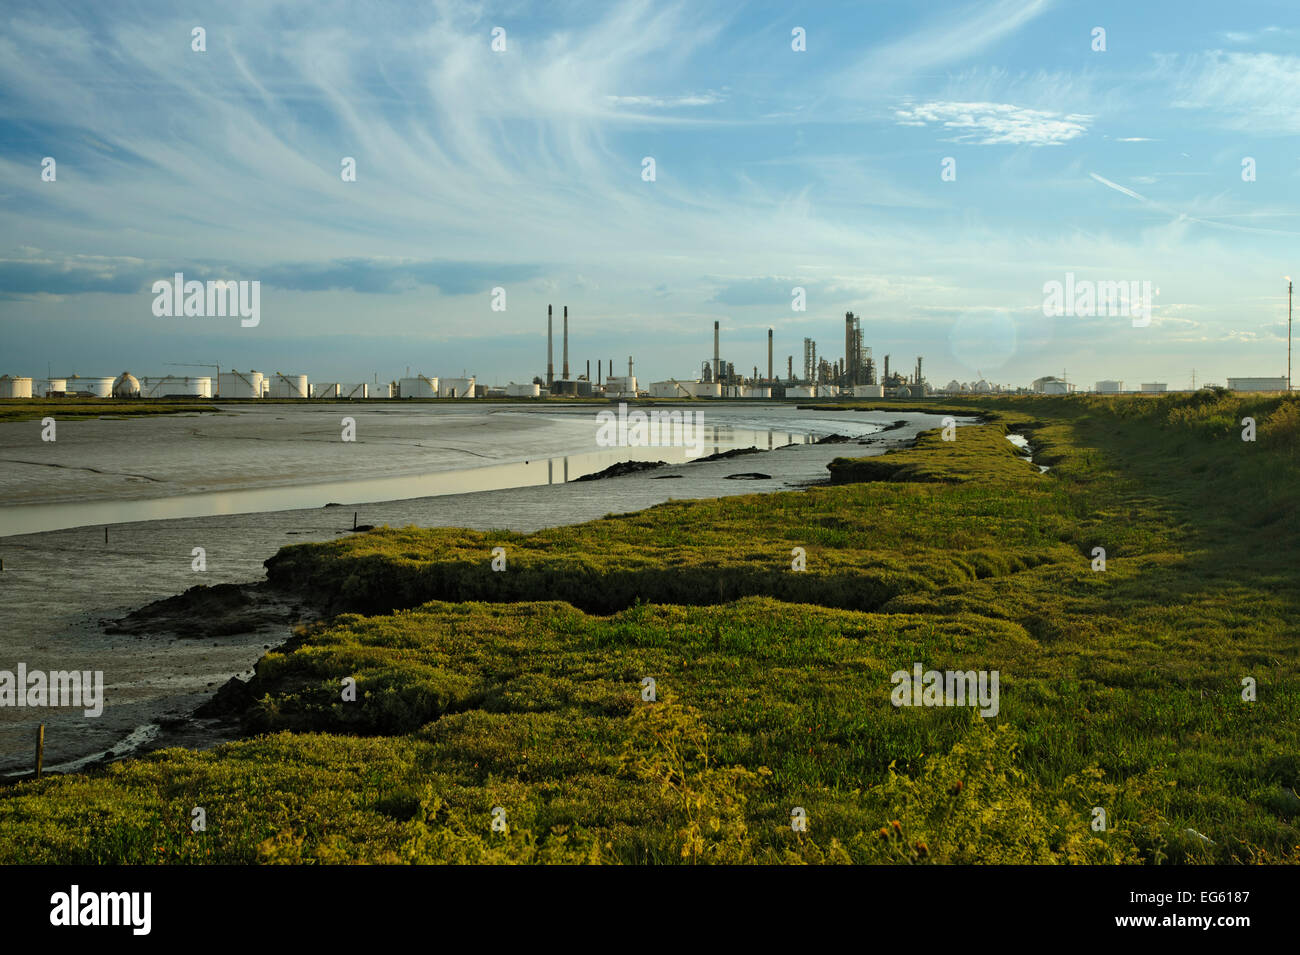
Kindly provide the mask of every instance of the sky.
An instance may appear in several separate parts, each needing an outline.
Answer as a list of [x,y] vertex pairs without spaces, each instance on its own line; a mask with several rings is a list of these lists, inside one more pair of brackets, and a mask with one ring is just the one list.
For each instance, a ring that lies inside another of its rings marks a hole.
[[[927,379],[1023,384],[1052,373],[1088,389],[1099,379],[1189,385],[1287,373],[1287,281],[1300,267],[1300,17],[1294,0],[1219,2],[991,2],[684,3],[236,2],[4,3],[0,16],[0,372],[19,375],[185,374],[184,363],[307,374],[314,381],[383,381],[410,373],[523,382],[545,373],[546,305],[556,307],[555,374],[560,372],[559,312],[569,306],[572,371],[612,359],[620,375],[632,355],[640,381],[695,377],[712,352],[712,322],[721,322],[722,356],[744,372],[765,371],[767,328],[773,328],[778,370],[813,337],[820,356],[842,357],[845,311],[858,314],[875,359],[909,371],[921,354]],[[154,281],[185,278],[260,282],[260,319],[155,315]],[[1121,315],[1044,315],[1045,285],[1073,282],[1150,282],[1153,305],[1149,324]]]

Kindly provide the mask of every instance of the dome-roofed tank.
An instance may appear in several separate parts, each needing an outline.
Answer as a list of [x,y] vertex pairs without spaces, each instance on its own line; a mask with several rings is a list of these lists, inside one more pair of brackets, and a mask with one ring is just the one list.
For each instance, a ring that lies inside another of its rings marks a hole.
[[117,398],[134,398],[140,396],[140,382],[128,372],[124,371],[112,384],[112,397]]

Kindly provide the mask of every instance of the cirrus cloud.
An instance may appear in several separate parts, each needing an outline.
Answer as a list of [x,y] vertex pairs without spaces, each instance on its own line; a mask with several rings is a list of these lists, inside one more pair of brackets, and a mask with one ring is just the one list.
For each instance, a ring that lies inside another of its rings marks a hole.
[[1075,113],[1065,114],[1002,103],[980,102],[936,101],[918,105],[909,105],[895,110],[895,118],[899,125],[923,127],[938,125],[954,134],[946,141],[989,145],[1060,145],[1085,134],[1093,116]]

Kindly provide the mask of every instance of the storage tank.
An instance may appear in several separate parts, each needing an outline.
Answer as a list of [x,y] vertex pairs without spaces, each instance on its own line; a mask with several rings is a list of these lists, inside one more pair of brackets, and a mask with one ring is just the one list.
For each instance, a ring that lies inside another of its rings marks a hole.
[[[355,384],[342,384],[338,385],[338,397],[346,399],[364,399],[369,397],[369,384],[363,382]],[[385,390],[388,386],[384,386]],[[387,397],[386,393],[383,397]]]
[[469,378],[448,378],[439,380],[438,391],[438,397],[449,398],[475,398],[475,377]]
[[340,397],[342,386],[338,383],[316,383],[311,386],[311,396],[314,398],[321,398],[336,399]]
[[107,398],[111,396],[114,379],[110,377],[91,377],[83,378],[75,375],[67,380],[67,393],[75,395],[102,398]]
[[31,378],[2,375],[0,379],[0,398],[31,398],[33,382]]
[[306,398],[310,396],[308,384],[308,379],[306,375],[286,375],[278,372],[269,378],[268,397],[277,399]]
[[413,377],[405,377],[398,380],[400,398],[434,398],[439,397],[439,378],[418,375]]
[[241,372],[232,369],[229,373],[219,373],[219,398],[261,398],[263,394],[264,376],[260,373],[255,371]]
[[135,398],[140,396],[140,382],[128,372],[124,371],[112,384],[111,393],[113,398]]
[[38,381],[38,397],[46,397],[56,395],[62,395],[66,393],[66,379],[49,378]]
[[852,391],[853,397],[864,398],[880,398],[884,396],[884,387],[881,385],[870,385],[860,384],[853,386]]
[[635,397],[637,393],[637,380],[635,376],[611,376],[606,379],[605,388],[606,395],[612,397],[618,396],[627,397]]
[[388,399],[395,398],[393,384],[390,382],[374,384],[372,383],[367,386],[368,390],[368,397],[375,398]]
[[772,395],[772,390],[770,386],[749,386],[749,397],[759,399],[771,399]]
[[809,385],[797,385],[793,386],[788,386],[785,390],[785,397],[799,399],[815,397],[815,386]]
[[144,377],[140,383],[140,393],[142,397],[151,398],[185,397],[211,397],[211,377],[172,376],[167,375],[155,377]]
[[536,383],[517,384],[512,382],[505,387],[506,397],[534,398],[539,398],[541,386]]

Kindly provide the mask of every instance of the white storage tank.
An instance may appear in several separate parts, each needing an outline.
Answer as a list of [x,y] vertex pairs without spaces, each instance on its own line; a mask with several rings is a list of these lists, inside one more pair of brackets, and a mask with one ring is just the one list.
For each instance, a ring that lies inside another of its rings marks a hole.
[[438,397],[447,398],[476,398],[475,383],[475,377],[468,378],[447,378],[439,380],[438,391]]
[[411,377],[405,377],[398,380],[400,398],[434,398],[439,397],[439,379],[435,377],[429,377],[421,375]]
[[637,393],[637,380],[635,376],[612,376],[606,379],[605,392],[607,396],[635,397]]
[[338,390],[338,397],[346,399],[364,399],[369,397],[369,384],[363,382],[355,384],[341,384],[337,386]]
[[269,380],[268,397],[281,399],[292,398],[306,398],[310,397],[307,375],[287,375],[276,372]]
[[2,375],[0,379],[0,398],[31,398],[33,394],[32,389],[33,383],[31,378]]
[[373,398],[391,399],[395,396],[393,383],[387,382],[385,383],[372,384],[367,385],[368,391],[368,397]]
[[760,399],[771,399],[772,395],[772,390],[770,386],[759,386],[755,385],[749,387],[748,397]]
[[67,380],[67,392],[71,394],[101,398],[111,397],[114,381],[113,377],[93,377],[83,378],[75,375]]
[[786,387],[785,392],[785,397],[799,399],[815,397],[815,386],[809,385],[795,385]]
[[188,397],[211,397],[211,377],[172,376],[144,377],[140,383],[140,395],[147,398]]
[[540,396],[540,392],[541,386],[536,383],[517,384],[512,382],[505,387],[505,393],[506,397],[537,398]]
[[62,395],[66,393],[66,379],[51,378],[49,379],[42,379],[37,381],[37,397],[47,397],[55,395]]
[[128,372],[125,371],[113,381],[111,392],[113,398],[136,398],[140,396],[140,382]]
[[316,383],[311,386],[311,396],[314,398],[322,398],[335,399],[340,397],[342,386],[338,383]]
[[228,399],[237,398],[262,398],[264,389],[264,376],[260,373],[255,371],[241,372],[232,369],[229,373],[219,373],[219,397]]
[[884,387],[881,385],[868,385],[860,384],[853,386],[852,391],[853,397],[870,398],[880,398],[884,396]]

